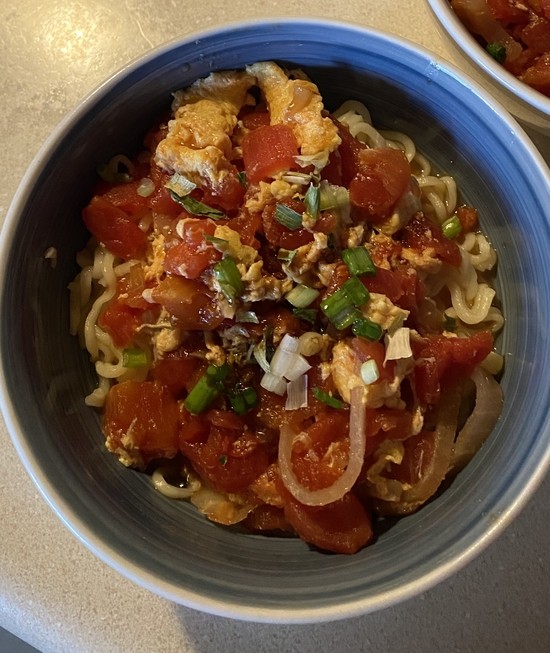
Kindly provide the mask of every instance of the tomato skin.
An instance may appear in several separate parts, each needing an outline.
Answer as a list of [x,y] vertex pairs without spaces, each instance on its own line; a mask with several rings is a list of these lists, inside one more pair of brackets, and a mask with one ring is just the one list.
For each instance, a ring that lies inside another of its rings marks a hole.
[[183,351],[179,350],[174,352],[168,352],[161,358],[156,361],[151,371],[152,378],[162,383],[169,389],[173,396],[178,397],[185,391],[189,392],[198,380],[197,376],[205,366],[200,359],[195,356],[190,355]]
[[207,235],[213,236],[217,226],[209,219],[188,219],[184,222],[183,240],[174,239],[167,247],[164,263],[164,268],[166,272],[190,279],[196,279],[209,267],[221,259],[222,254],[214,248],[212,244],[205,239]]
[[222,323],[224,318],[219,312],[217,306],[213,305],[211,296],[207,287],[199,281],[175,276],[168,276],[152,289],[151,294],[153,300],[164,307],[171,315],[175,317],[182,328],[189,330],[199,329],[204,330],[213,330]]
[[361,150],[358,154],[357,171],[349,185],[350,201],[352,208],[352,219],[359,220],[363,219],[370,222],[378,222],[385,219],[408,187],[411,174],[409,162],[402,151],[391,148],[373,148]]
[[249,431],[240,432],[233,429],[229,429],[211,425],[209,433],[205,441],[180,442],[180,447],[183,453],[190,461],[201,477],[205,478],[213,488],[223,492],[238,492],[244,490],[259,476],[266,470],[270,462],[266,448],[257,436]]
[[310,544],[324,550],[345,554],[352,554],[357,552],[371,541],[373,535],[371,518],[360,501],[351,491],[338,501],[320,507],[306,506],[298,502],[286,489],[280,481],[281,493],[284,499],[284,513],[287,520],[301,538]]
[[83,210],[83,220],[89,231],[114,254],[125,260],[133,258],[140,258],[144,256],[147,248],[147,236],[136,223],[133,217],[101,196],[94,196],[91,201]]
[[460,380],[471,375],[475,368],[483,361],[493,348],[493,335],[487,331],[483,331],[461,339],[457,337],[449,338],[437,335],[427,335],[421,342],[415,341],[411,342],[415,364],[413,375],[413,389],[420,404],[424,406],[437,404],[443,387],[448,387]]
[[277,125],[263,125],[245,134],[242,144],[243,158],[247,179],[252,183],[257,183],[274,175],[278,172],[291,169],[295,166],[294,158],[298,153],[298,144],[291,128],[285,125],[279,124]]
[[107,396],[104,415],[104,432],[113,445],[124,448],[123,437],[130,432],[133,448],[138,448],[145,463],[156,458],[163,457],[171,458],[177,453],[179,445],[178,436],[179,411],[176,402],[162,383],[154,381],[127,381],[112,386]]

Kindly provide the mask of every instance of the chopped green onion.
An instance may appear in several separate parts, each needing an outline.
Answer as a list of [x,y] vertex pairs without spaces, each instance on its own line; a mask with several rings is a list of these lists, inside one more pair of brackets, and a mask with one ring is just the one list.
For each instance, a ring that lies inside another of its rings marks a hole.
[[315,220],[318,218],[320,210],[320,200],[319,187],[312,184],[311,183],[304,197],[304,201],[307,213]]
[[192,389],[184,402],[184,406],[188,412],[195,414],[200,414],[213,402],[223,389],[223,383],[227,376],[230,370],[229,365],[225,364],[219,367],[211,364]]
[[504,63],[506,56],[506,48],[502,45],[498,43],[495,42],[487,44],[486,49],[489,54],[499,63]]
[[242,294],[244,287],[239,271],[234,260],[230,257],[226,257],[216,264],[213,269],[215,277],[219,284],[222,292],[228,301],[232,302],[236,297]]
[[149,197],[155,190],[155,185],[153,181],[149,177],[145,177],[140,180],[136,192],[141,197]]
[[302,215],[284,204],[276,204],[275,211],[275,219],[282,225],[291,230],[296,230],[302,228]]
[[259,324],[259,319],[257,315],[254,311],[247,311],[243,310],[241,311],[237,311],[235,315],[235,319],[237,322]]
[[246,189],[248,188],[248,181],[246,173],[247,172],[241,171],[237,173],[237,177],[242,186]]
[[462,230],[462,226],[459,219],[457,215],[453,215],[441,224],[441,228],[444,236],[449,239],[453,239],[460,235]]
[[213,208],[189,196],[181,196],[170,189],[170,194],[173,200],[184,207],[187,211],[193,215],[203,215],[213,219],[218,219],[225,218],[225,214],[221,211]]
[[258,401],[258,395],[256,391],[253,387],[245,387],[229,395],[231,406],[234,412],[239,415],[243,415],[257,405]]
[[374,359],[369,359],[362,364],[360,371],[361,377],[363,381],[366,385],[370,385],[379,379],[380,375],[377,363]]
[[289,264],[291,263],[296,253],[296,250],[289,250],[282,248],[278,250],[277,259]]
[[347,205],[349,202],[349,191],[344,187],[331,184],[324,179],[319,186],[319,207],[321,211],[337,208]]
[[343,330],[362,318],[361,312],[358,309],[368,301],[370,296],[368,291],[362,282],[357,277],[353,277],[342,285],[342,287],[335,292],[324,299],[320,305],[321,309],[327,317],[338,330]]
[[302,284],[298,284],[285,295],[285,299],[292,305],[297,308],[305,308],[311,304],[320,294],[318,290],[309,287]]
[[381,338],[383,331],[380,325],[366,318],[363,318],[353,323],[352,328],[354,335],[365,338],[372,341],[376,341]]
[[292,312],[297,317],[302,320],[309,322],[313,324],[317,321],[318,316],[318,312],[316,309],[300,308],[294,308]]
[[228,456],[225,454],[223,454],[219,456],[218,460],[221,465],[224,466],[226,465],[228,461]]
[[342,258],[346,264],[351,275],[354,276],[365,274],[369,276],[374,276],[376,273],[376,268],[367,249],[363,247],[356,247],[354,248],[346,249],[341,252]]
[[443,330],[452,332],[456,331],[457,327],[457,319],[446,314],[444,314],[443,325],[442,323]]
[[205,240],[212,243],[212,244],[217,245],[223,248],[224,247],[228,244],[228,240],[224,239],[207,234],[204,235]]
[[123,359],[122,363],[123,367],[130,368],[137,368],[146,366],[148,363],[147,355],[145,351],[141,349],[137,348],[128,348],[123,350],[122,355]]
[[194,183],[184,176],[178,173],[174,173],[167,183],[164,185],[167,189],[179,197],[182,198],[188,195],[196,188],[196,184]]
[[312,392],[315,398],[320,401],[331,407],[336,409],[340,409],[344,408],[344,402],[337,398],[324,391],[316,386],[312,388]]

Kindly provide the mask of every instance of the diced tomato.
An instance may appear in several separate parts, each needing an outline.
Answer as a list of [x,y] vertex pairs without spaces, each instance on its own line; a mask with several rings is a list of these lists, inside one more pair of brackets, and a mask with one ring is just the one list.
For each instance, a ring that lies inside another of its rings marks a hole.
[[342,156],[338,148],[329,155],[329,159],[327,164],[321,171],[321,178],[335,185],[343,185],[342,162]]
[[369,291],[386,295],[393,303],[405,309],[410,310],[416,307],[420,301],[424,298],[424,288],[422,283],[415,271],[412,267],[403,267],[402,269],[390,270],[383,268],[377,268],[375,276],[369,277],[362,277],[362,281]]
[[534,53],[538,55],[550,53],[550,21],[546,19],[534,16],[526,26],[521,31],[521,37],[526,47]]
[[264,532],[274,532],[276,531],[291,532],[292,530],[285,517],[283,509],[267,504],[262,504],[253,510],[242,523],[243,526],[251,531]]
[[412,423],[413,417],[411,413],[405,410],[401,410],[382,407],[377,409],[366,408],[365,427],[366,448],[365,457],[372,455],[383,441],[387,439],[394,440],[404,440],[410,436],[412,429]]
[[[127,448],[131,453],[133,449],[138,449],[145,463],[160,457],[172,458],[178,452],[178,428],[179,412],[176,402],[162,383],[147,381],[142,382],[127,381],[113,386],[107,396],[104,415],[104,433],[114,447]],[[128,435],[132,443],[129,447],[122,440]]]
[[239,117],[242,122],[245,129],[250,130],[254,130],[262,126],[270,126],[270,115],[265,105],[261,104],[253,108],[246,108],[242,110]]
[[550,96],[550,53],[549,53],[542,56],[530,67],[522,74],[522,80],[537,90],[549,96]]
[[463,232],[468,232],[475,231],[478,226],[478,213],[476,208],[467,205],[463,205],[458,207],[456,213],[459,220]]
[[232,429],[226,429],[212,425],[206,441],[180,442],[181,450],[190,461],[201,477],[205,478],[215,489],[225,492],[238,492],[245,489],[259,476],[266,470],[270,462],[265,446],[257,436],[249,431],[240,432]]
[[153,300],[162,306],[173,316],[177,319],[182,328],[192,330],[196,329],[205,330],[213,330],[222,323],[224,318],[220,313],[217,306],[213,304],[211,294],[207,286],[198,281],[174,276],[168,276],[152,289],[151,294]]
[[150,177],[155,185],[155,191],[147,198],[154,216],[159,215],[175,218],[181,213],[182,209],[181,205],[174,200],[165,185],[170,179],[172,175],[159,167],[152,163],[150,171]]
[[438,403],[442,387],[447,387],[458,381],[471,375],[475,368],[483,361],[493,348],[493,338],[491,333],[487,331],[482,331],[467,337],[453,337],[449,338],[438,335],[428,335],[421,342],[415,341],[411,342],[415,364],[413,375],[413,388],[418,401],[422,406]]
[[348,188],[351,182],[358,172],[359,168],[359,156],[362,151],[366,149],[366,145],[350,134],[348,128],[335,119],[333,119],[337,127],[341,142],[337,150],[339,158],[340,183]]
[[204,366],[203,362],[198,357],[193,356],[182,350],[167,353],[161,358],[156,361],[151,371],[152,378],[159,381],[166,386],[175,397],[180,396],[183,391],[189,392],[194,386],[198,379]]
[[372,222],[378,222],[386,218],[408,187],[411,174],[410,166],[406,157],[401,150],[390,148],[373,148],[360,151],[358,157],[358,170],[349,185],[350,201],[352,209],[352,218],[366,220]]
[[402,230],[401,234],[401,239],[404,246],[419,250],[421,252],[428,248],[433,248],[437,257],[443,261],[458,268],[461,262],[461,256],[460,251],[456,242],[444,236],[440,227],[426,218],[422,213],[417,213]]
[[252,183],[257,183],[274,175],[278,172],[291,169],[295,167],[294,157],[298,154],[298,144],[291,128],[285,125],[275,125],[261,126],[245,134],[242,145],[244,165],[248,180]]
[[287,520],[301,538],[312,545],[331,552],[346,554],[352,554],[357,552],[371,541],[373,535],[371,518],[360,501],[353,493],[349,492],[339,501],[320,507],[305,506],[297,501],[287,490],[284,494],[284,513]]
[[226,225],[238,233],[242,244],[248,245],[258,249],[260,245],[256,237],[256,233],[261,229],[262,219],[261,213],[250,213],[244,206],[237,216],[231,219]]
[[113,186],[106,192],[101,195],[107,201],[122,210],[137,221],[149,211],[149,204],[148,199],[139,195],[137,190],[142,180],[138,179],[131,182],[117,184]]
[[395,365],[395,361],[389,360],[384,365],[385,353],[385,349],[383,344],[378,341],[370,341],[363,338],[352,338],[351,345],[359,360],[362,363],[372,359],[376,362],[379,372],[379,379],[374,383],[379,383],[385,380],[390,382],[394,377]]
[[404,449],[403,461],[398,465],[390,463],[389,468],[385,475],[389,478],[394,479],[411,486],[415,484],[422,478],[432,459],[435,449],[435,436],[434,432],[428,431],[422,431],[418,434],[407,438],[403,441]]
[[89,231],[114,254],[124,259],[140,258],[145,255],[147,244],[147,236],[136,223],[134,218],[124,211],[102,197],[94,196],[89,204],[83,211],[83,220]]
[[[275,247],[280,247],[291,250],[313,241],[313,234],[308,230],[301,228],[292,230],[279,223],[276,218],[276,204],[267,204],[262,211],[262,222],[264,234],[269,243]],[[304,212],[305,208],[302,202],[294,199],[286,199],[279,202],[301,214]]]
[[222,255],[204,236],[208,235],[213,236],[216,228],[214,222],[208,219],[187,219],[184,224],[183,241],[170,241],[164,261],[164,268],[166,272],[190,279],[196,279],[209,267],[221,259]]
[[485,0],[491,12],[495,18],[505,26],[509,24],[524,24],[528,22],[529,18],[529,12],[527,7],[521,3],[517,2],[514,0]]
[[209,206],[219,207],[225,211],[229,212],[238,210],[242,203],[245,192],[245,189],[238,176],[238,169],[232,164],[227,164],[226,174],[221,179],[216,188],[211,188],[203,187],[204,195],[202,199],[203,203]]

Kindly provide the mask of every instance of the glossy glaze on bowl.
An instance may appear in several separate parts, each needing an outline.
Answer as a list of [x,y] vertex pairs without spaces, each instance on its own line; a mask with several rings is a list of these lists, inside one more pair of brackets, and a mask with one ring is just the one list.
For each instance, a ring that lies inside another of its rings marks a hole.
[[467,29],[452,9],[449,0],[427,0],[440,29],[446,44],[450,45],[465,71],[477,80],[525,126],[533,129],[546,136],[550,136],[550,99],[521,81],[509,72],[490,55]]
[[[399,39],[355,27],[319,21],[287,20],[229,26],[171,44],[133,63],[99,88],[60,125],[36,158],[12,203],[2,235],[2,409],[15,445],[29,473],[60,518],[97,556],[134,581],[182,604],[217,614],[255,621],[304,622],[343,618],[379,609],[423,591],[459,569],[502,530],[535,489],[549,461],[550,347],[545,333],[550,322],[550,278],[546,262],[550,244],[550,172],[516,123],[471,80],[425,51]],[[97,165],[115,154],[134,150],[159,111],[170,105],[170,93],[217,69],[235,68],[268,58],[304,67],[320,88],[330,110],[349,97],[366,101],[378,126],[406,131],[435,165],[455,176],[467,201],[481,209],[482,225],[500,254],[498,290],[508,322],[498,344],[506,356],[504,412],[495,431],[476,458],[439,499],[381,533],[376,543],[352,557],[322,553],[295,539],[261,537],[228,530],[207,521],[188,504],[168,500],[153,491],[147,477],[122,467],[103,447],[99,415],[82,401],[96,382],[86,355],[68,332],[68,284],[76,272],[75,254],[87,241],[79,213],[89,197]],[[43,254],[49,246],[58,249],[55,270]]]

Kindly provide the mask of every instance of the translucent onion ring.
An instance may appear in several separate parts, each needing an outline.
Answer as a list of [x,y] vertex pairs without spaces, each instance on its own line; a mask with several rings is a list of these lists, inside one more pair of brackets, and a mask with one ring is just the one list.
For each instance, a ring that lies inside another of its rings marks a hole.
[[481,368],[477,368],[471,377],[475,384],[476,390],[475,406],[457,437],[455,443],[451,461],[451,467],[455,473],[460,471],[472,458],[493,430],[502,411],[503,405],[503,395],[501,386],[493,377]]
[[334,502],[342,498],[354,486],[363,466],[365,451],[365,407],[363,403],[363,389],[360,385],[351,390],[350,397],[350,419],[349,434],[350,444],[348,464],[343,474],[331,485],[325,488],[314,490],[310,490],[301,484],[294,473],[291,460],[293,442],[296,434],[286,423],[281,426],[280,433],[278,458],[281,478],[288,491],[302,504],[312,506],[323,506]]

